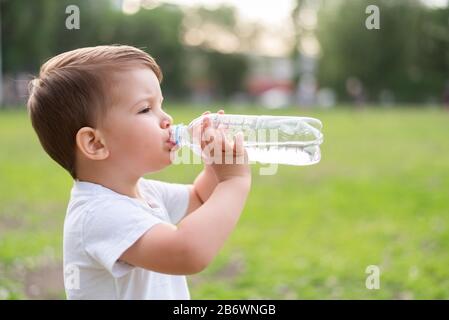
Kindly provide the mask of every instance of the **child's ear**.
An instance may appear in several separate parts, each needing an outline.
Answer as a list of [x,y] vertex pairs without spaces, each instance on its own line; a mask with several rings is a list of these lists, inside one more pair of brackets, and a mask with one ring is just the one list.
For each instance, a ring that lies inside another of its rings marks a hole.
[[84,156],[92,160],[102,160],[106,159],[109,155],[109,151],[106,145],[105,140],[102,134],[99,130],[94,129],[90,127],[83,127],[79,129],[76,135],[76,142],[77,146]]

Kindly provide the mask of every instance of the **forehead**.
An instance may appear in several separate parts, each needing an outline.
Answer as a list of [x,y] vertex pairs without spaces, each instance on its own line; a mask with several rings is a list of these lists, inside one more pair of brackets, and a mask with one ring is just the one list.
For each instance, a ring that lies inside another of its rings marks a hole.
[[150,97],[154,99],[160,99],[162,95],[158,79],[154,72],[149,68],[142,67],[140,68],[134,68],[121,71],[117,73],[114,77],[113,93],[115,98],[116,105],[123,106],[130,106],[133,104],[146,97]]

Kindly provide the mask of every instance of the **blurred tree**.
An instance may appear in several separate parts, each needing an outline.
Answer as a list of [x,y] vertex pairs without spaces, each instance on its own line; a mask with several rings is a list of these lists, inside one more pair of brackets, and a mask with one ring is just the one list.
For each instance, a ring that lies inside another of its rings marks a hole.
[[[111,31],[110,25],[112,12],[110,0],[99,0],[95,1],[83,0],[63,0],[59,1],[51,0],[1,0],[1,18],[2,28],[5,72],[14,73],[23,71],[36,72],[44,61],[58,53],[84,46],[95,45],[99,43],[105,31]],[[76,4],[80,9],[81,30],[66,30],[65,21],[68,16],[65,12],[66,6]]]
[[[393,92],[397,101],[410,102],[421,102],[440,97],[445,81],[448,77],[449,71],[448,55],[449,49],[449,38],[448,25],[449,9],[433,9],[426,7],[418,0],[397,0],[393,2],[386,0],[354,0],[340,1],[324,1],[319,13],[318,36],[322,49],[319,72],[319,81],[322,86],[330,86],[337,90],[340,97],[348,98],[345,85],[348,78],[354,77],[360,80],[371,100],[375,102],[384,89]],[[366,7],[373,4],[380,8],[380,30],[368,30],[365,26],[365,20],[368,16],[365,12]]]
[[[59,53],[81,47],[116,43],[132,45],[144,49],[157,59],[163,70],[165,78],[164,84],[167,95],[184,93],[183,76],[185,72],[183,62],[183,46],[179,40],[180,27],[183,17],[183,13],[179,7],[171,5],[162,5],[150,10],[143,9],[134,15],[126,15],[112,6],[112,2],[108,0],[63,0],[59,1],[51,0],[1,0],[1,16],[4,59],[3,63],[5,73],[31,72],[37,73],[39,66],[47,59]],[[65,12],[65,8],[72,3],[80,7],[80,30],[68,30],[65,26],[65,21],[68,16]]]
[[1,0],[0,4],[1,8],[1,21],[3,56],[3,68],[5,72],[13,72],[33,70],[40,62],[43,57],[50,55],[51,51],[51,46],[53,35],[53,26],[55,22],[55,18],[54,14],[55,8],[59,4],[55,1],[50,0],[32,1],[26,1],[20,0],[16,1],[8,0]]
[[306,3],[306,0],[296,0],[294,8],[292,11],[292,19],[294,31],[294,41],[292,53],[291,57],[295,68],[293,75],[293,83],[294,89],[298,87],[300,76],[300,53],[299,49],[300,45],[300,40],[304,30],[300,22],[300,13]]
[[219,85],[216,87],[217,92],[222,99],[228,99],[233,94],[239,91],[241,91],[244,85],[244,80],[248,70],[247,58],[241,54],[225,54],[218,52],[209,52],[208,54],[210,79]]
[[[114,1],[108,0],[32,0],[0,0],[1,10],[1,23],[3,39],[3,63],[5,72],[12,75],[23,72],[37,73],[41,64],[54,55],[81,47],[116,43],[136,46],[150,53],[160,65],[164,74],[163,89],[166,96],[183,97],[187,92],[189,77],[189,63],[186,47],[182,41],[184,19],[185,15],[182,8],[171,4],[161,3],[146,10],[144,5],[137,13],[130,15],[124,14]],[[206,79],[216,84],[218,94],[227,96],[240,89],[246,70],[246,60],[242,55],[232,54],[227,49],[226,41],[222,41],[220,30],[230,35],[237,33],[235,9],[228,7],[221,7],[215,10],[198,7],[195,10],[205,24],[201,24],[200,29],[213,24],[221,29],[206,30],[217,43],[224,46],[222,51],[210,47],[202,48],[202,56],[206,58],[207,70]],[[80,10],[80,29],[68,30],[64,24],[68,16],[64,11],[68,5],[77,5]]]
[[[238,53],[246,39],[254,36],[255,32],[249,28],[249,32],[243,34],[239,32],[242,27],[238,23],[235,8],[227,6],[222,6],[212,9],[201,7],[192,7],[186,14],[184,26],[184,35],[192,33],[197,36],[196,42],[190,51],[190,57],[189,74],[192,75],[192,81],[198,81],[201,88],[205,86],[204,81],[206,78],[209,83],[205,85],[211,88],[213,94],[218,95],[223,101],[227,99],[244,88],[244,81],[249,67],[246,54]],[[197,67],[200,66],[200,72],[192,69]]]
[[112,25],[114,29],[113,37],[107,40],[108,43],[115,42],[124,43],[138,47],[145,50],[153,56],[161,67],[164,74],[163,88],[166,95],[169,96],[181,95],[185,94],[185,78],[186,68],[184,59],[185,55],[185,50],[183,45],[180,40],[181,25],[183,20],[183,12],[179,7],[167,4],[164,4],[150,10],[142,9],[138,13],[129,16],[120,14],[116,18]]

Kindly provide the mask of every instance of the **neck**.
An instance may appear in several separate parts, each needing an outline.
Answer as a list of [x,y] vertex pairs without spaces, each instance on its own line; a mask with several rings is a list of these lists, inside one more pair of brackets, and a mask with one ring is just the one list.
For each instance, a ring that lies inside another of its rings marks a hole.
[[80,166],[77,170],[77,180],[82,181],[89,182],[101,185],[120,194],[122,194],[132,198],[136,198],[141,199],[138,188],[138,182],[141,176],[130,176],[129,172],[125,170],[113,170],[105,168],[104,164],[100,167],[90,164],[84,167]]

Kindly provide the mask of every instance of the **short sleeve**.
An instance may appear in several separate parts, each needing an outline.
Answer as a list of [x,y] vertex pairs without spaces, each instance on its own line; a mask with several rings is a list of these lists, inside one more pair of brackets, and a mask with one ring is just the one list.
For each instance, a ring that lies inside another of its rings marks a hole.
[[186,215],[189,203],[189,184],[184,184],[170,183],[162,181],[142,179],[146,187],[152,189],[153,193],[158,194],[166,209],[170,220],[174,224],[176,224]]
[[111,273],[115,277],[121,277],[134,268],[134,267],[118,260],[122,254],[146,232],[158,223],[163,223],[165,222],[153,215],[148,211],[136,204],[125,200],[112,200],[106,199],[104,204],[89,211],[86,215],[83,224],[83,242],[86,252],[95,260]]

